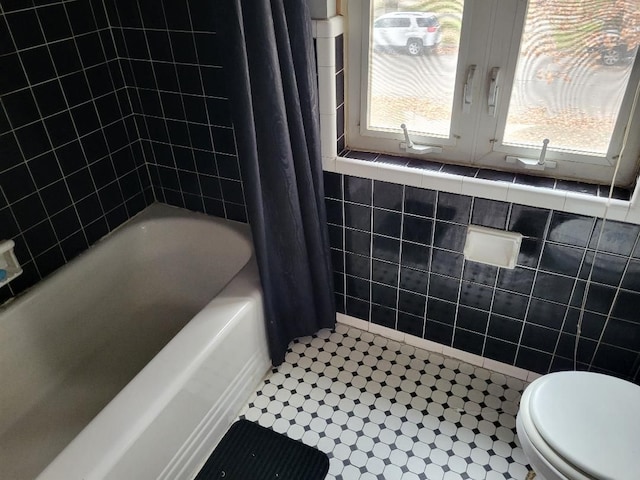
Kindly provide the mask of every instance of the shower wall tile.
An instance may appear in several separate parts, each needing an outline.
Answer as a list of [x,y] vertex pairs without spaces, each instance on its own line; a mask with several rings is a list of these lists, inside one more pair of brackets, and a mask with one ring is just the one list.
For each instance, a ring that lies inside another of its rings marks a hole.
[[[508,203],[481,199],[325,172],[326,196],[338,310],[355,317],[522,368],[542,373],[572,368],[577,327],[580,321],[581,333],[577,353],[578,368],[600,371],[638,382],[640,365],[640,326],[636,307],[640,301],[640,263],[637,259],[639,227],[609,220],[602,229],[601,221],[594,218]],[[523,246],[516,268],[510,270],[466,261],[462,253],[468,224],[477,224],[523,234]],[[599,238],[600,244],[596,256],[594,251]],[[585,311],[579,309],[584,301]]]
[[139,134],[143,145],[144,158],[149,167],[155,196],[160,201],[213,215],[246,222],[247,215],[231,117],[231,113],[220,56],[223,41],[216,32],[214,15],[206,2],[154,2],[111,0],[110,19],[113,29],[118,56],[122,58],[125,81],[132,100],[136,130]]
[[16,243],[16,253],[25,273],[0,290],[0,302],[20,293],[86,249],[90,245],[153,201],[146,169],[138,154],[140,147],[137,135],[132,135],[128,125],[132,119],[132,111],[113,43],[103,2],[97,0],[70,2],[52,0],[45,2],[1,2],[0,10],[0,157],[0,238],[12,238]]

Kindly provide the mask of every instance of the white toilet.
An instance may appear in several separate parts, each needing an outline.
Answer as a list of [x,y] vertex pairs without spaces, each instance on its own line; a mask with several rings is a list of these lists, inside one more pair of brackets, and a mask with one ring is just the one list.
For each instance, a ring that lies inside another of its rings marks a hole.
[[532,382],[526,389],[522,397],[516,423],[518,437],[531,466],[536,473],[536,480],[640,480],[640,386],[610,376],[587,372],[559,372],[546,375]]

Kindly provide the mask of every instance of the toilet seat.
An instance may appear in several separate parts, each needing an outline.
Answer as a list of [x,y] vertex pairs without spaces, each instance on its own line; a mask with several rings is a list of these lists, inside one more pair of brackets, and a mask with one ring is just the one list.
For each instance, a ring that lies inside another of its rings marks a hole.
[[625,480],[637,477],[640,470],[640,387],[616,378],[588,372],[559,372],[541,377],[530,385],[523,396],[519,415],[520,425],[537,453],[569,479]]

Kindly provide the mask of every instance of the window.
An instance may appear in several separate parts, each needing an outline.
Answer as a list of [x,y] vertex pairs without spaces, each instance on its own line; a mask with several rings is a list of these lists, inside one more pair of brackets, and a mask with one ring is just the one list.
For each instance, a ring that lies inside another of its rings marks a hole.
[[[347,144],[349,148],[425,158],[447,162],[526,172],[525,163],[539,171],[538,161],[544,149],[544,175],[609,184],[618,165],[615,184],[627,186],[635,181],[640,145],[640,109],[633,108],[640,80],[640,62],[634,62],[640,41],[640,0],[482,0],[414,1],[365,0],[347,2],[348,53]],[[405,125],[413,143],[429,147],[422,153],[407,148],[401,125]]]

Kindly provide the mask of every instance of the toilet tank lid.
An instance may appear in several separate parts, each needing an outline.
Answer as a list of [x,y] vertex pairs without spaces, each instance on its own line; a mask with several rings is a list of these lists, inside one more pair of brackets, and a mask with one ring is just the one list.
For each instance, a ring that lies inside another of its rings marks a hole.
[[605,375],[588,372],[559,372],[543,376],[528,387],[533,388],[529,407],[532,420],[536,428],[548,445],[575,467],[598,479],[615,480],[638,478],[640,470],[640,387],[629,382]]

